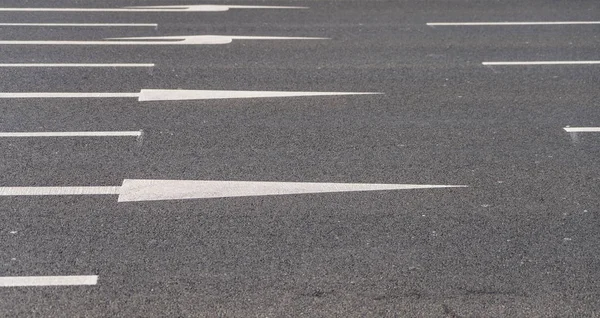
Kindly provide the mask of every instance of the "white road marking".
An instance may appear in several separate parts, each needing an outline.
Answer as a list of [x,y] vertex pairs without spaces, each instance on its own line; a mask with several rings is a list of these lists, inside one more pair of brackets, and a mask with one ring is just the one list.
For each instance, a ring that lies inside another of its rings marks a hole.
[[0,67],[21,67],[25,68],[46,67],[50,68],[69,67],[95,68],[110,67],[136,68],[140,67],[143,68],[155,67],[155,64],[151,63],[145,63],[147,64],[139,63],[107,63],[101,64],[79,63],[4,63],[0,65]]
[[157,28],[159,24],[151,23],[0,23],[0,26],[20,26],[41,27],[45,26],[56,27],[152,27]]
[[39,286],[65,286],[88,285],[97,285],[98,276],[94,275],[89,275],[87,276],[32,276],[10,277],[0,277],[0,287],[16,287]]
[[281,91],[232,91],[210,90],[172,90],[150,89],[143,89],[138,93],[99,93],[45,92],[26,92],[0,93],[0,98],[138,98],[138,101],[158,101],[181,100],[195,100],[249,98],[295,97],[322,96],[357,95],[361,95],[382,94],[374,92],[303,92],[299,91],[295,92]]
[[114,195],[119,194],[120,188],[119,186],[73,186],[71,187],[0,187],[0,196],[51,196],[58,195],[62,196],[79,195]]
[[4,40],[0,41],[0,45],[205,45],[228,44],[235,40],[327,40],[330,38],[316,37],[293,37],[271,36],[245,36],[223,35],[190,35],[188,36],[172,36],[140,37],[108,38],[100,41],[94,40],[87,41],[71,40],[60,41],[48,40]]
[[302,194],[375,191],[396,190],[425,189],[467,187],[462,185],[430,185],[408,184],[369,184],[347,183],[318,183],[296,182],[270,182],[236,181],[168,180],[147,180],[125,179],[121,187],[116,186],[92,187],[88,186],[80,187],[0,187],[0,196],[40,196],[63,195],[118,195],[118,202],[127,202],[169,200],[218,198]]
[[588,61],[528,61],[496,62],[482,62],[482,65],[491,66],[496,66],[529,65],[583,65],[596,64],[600,64],[600,60],[592,60]]
[[581,132],[600,132],[600,127],[564,127],[564,130],[567,132],[574,132],[572,133]]
[[223,12],[232,9],[308,9],[308,7],[292,6],[270,6],[248,5],[178,5],[156,6],[133,6],[118,8],[0,8],[0,12],[80,12]]
[[78,132],[0,132],[0,137],[6,137],[10,138],[21,137],[124,137],[126,136],[139,137],[142,135],[142,131],[80,131]]
[[589,25],[600,24],[600,21],[549,21],[547,22],[441,22],[427,23],[428,26],[508,26],[531,25]]

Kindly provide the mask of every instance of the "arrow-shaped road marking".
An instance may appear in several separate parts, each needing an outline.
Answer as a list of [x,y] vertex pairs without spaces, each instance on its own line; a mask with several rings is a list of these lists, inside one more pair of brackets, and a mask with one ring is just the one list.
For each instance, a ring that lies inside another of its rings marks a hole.
[[34,196],[75,195],[118,195],[118,202],[130,202],[168,200],[195,199],[282,195],[303,194],[349,192],[424,189],[467,187],[462,185],[430,185],[408,184],[375,184],[283,182],[226,181],[169,180],[152,180],[124,179],[122,186],[47,187],[0,187],[0,196]]
[[138,93],[99,93],[89,92],[85,93],[49,92],[28,92],[0,93],[0,98],[138,98],[138,101],[158,101],[181,100],[197,100],[220,99],[251,98],[295,97],[324,96],[355,95],[359,95],[382,94],[374,92],[307,92],[297,91],[293,92],[285,91],[239,91],[217,90],[173,90],[151,89],[143,89]]
[[308,7],[290,6],[263,6],[241,5],[169,5],[165,6],[133,6],[118,8],[0,8],[0,12],[223,12],[232,9],[308,9]]
[[271,36],[246,36],[224,35],[186,35],[181,36],[168,36],[144,37],[107,38],[101,41],[95,40],[84,41],[74,40],[62,40],[58,41],[50,40],[4,40],[0,41],[0,45],[205,45],[228,44],[235,40],[327,40],[330,38],[318,37],[293,37]]

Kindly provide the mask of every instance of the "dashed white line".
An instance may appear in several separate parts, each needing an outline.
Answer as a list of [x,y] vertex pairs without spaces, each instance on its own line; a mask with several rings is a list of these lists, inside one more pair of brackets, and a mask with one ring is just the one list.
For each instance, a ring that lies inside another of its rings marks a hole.
[[491,66],[507,66],[530,65],[583,65],[600,64],[600,60],[591,60],[589,61],[510,61],[488,62],[482,62],[482,65]]
[[139,97],[140,93],[64,93],[42,92],[28,92],[24,93],[0,93],[0,98],[130,98]]
[[38,27],[42,27],[46,26],[53,27],[152,27],[157,28],[159,24],[153,23],[0,23],[0,26],[17,26]]
[[89,285],[97,285],[98,275],[88,275],[86,276],[32,276],[10,277],[0,277],[0,287],[16,287],[39,286],[66,286]]
[[73,186],[71,187],[0,187],[0,196],[52,196],[56,195],[59,196],[82,195],[114,195],[119,194],[120,186]]
[[155,67],[155,64],[151,63],[98,63],[94,64],[86,63],[1,63],[0,67],[5,67],[7,68],[12,67],[16,68],[20,67],[27,68],[45,67],[50,68],[73,68],[77,67],[86,68],[110,68],[114,67],[119,68],[148,68]]
[[142,131],[80,131],[78,132],[0,132],[0,137],[12,138],[31,137],[124,137],[128,136],[135,137],[139,137],[142,135]]
[[204,5],[178,5],[156,6],[134,6],[118,8],[0,8],[0,12],[223,12],[232,9],[308,9],[308,7],[290,6],[271,6],[249,5],[214,5],[206,4]]
[[531,25],[591,25],[600,24],[600,21],[551,21],[545,22],[541,21],[539,22],[437,22],[427,23],[428,26],[508,26]]
[[600,127],[564,127],[563,129],[567,132],[600,132]]

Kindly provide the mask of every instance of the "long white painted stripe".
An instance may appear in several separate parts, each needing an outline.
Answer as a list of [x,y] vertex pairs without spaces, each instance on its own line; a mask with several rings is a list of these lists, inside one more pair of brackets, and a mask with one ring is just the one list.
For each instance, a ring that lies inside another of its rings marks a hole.
[[158,24],[154,23],[0,23],[0,26],[24,26],[39,27],[43,26],[60,27],[154,27],[158,27]]
[[10,277],[0,277],[0,287],[16,287],[39,286],[65,286],[88,285],[97,285],[98,275],[88,275],[86,276],[32,276]]
[[275,6],[243,5],[210,5],[179,5],[157,6],[135,6],[120,8],[0,8],[0,12],[4,11],[5,12],[220,12],[227,11],[230,9],[308,9],[308,7],[288,6]]
[[74,186],[72,187],[0,187],[0,196],[41,196],[64,195],[112,195],[119,194],[120,187],[116,186]]
[[564,127],[564,130],[567,132],[600,132],[600,127]]
[[110,137],[131,136],[138,137],[142,135],[142,131],[81,131],[77,132],[0,132],[0,137]]
[[25,92],[21,93],[0,93],[0,98],[128,98],[139,97],[140,93],[65,93],[43,92]]
[[117,202],[143,201],[166,200],[195,199],[260,196],[324,193],[371,191],[396,190],[423,189],[463,187],[465,186],[445,185],[388,184],[363,184],[341,183],[317,183],[295,182],[264,182],[242,181],[207,181],[185,180],[135,180],[125,179],[123,183]]
[[600,64],[600,60],[592,60],[588,61],[514,61],[510,62],[506,61],[502,62],[482,62],[483,65],[492,66],[511,66],[516,65],[514,66],[523,65],[583,65],[596,64]]
[[32,68],[41,67],[55,68],[65,67],[70,68],[74,67],[91,68],[113,67],[132,68],[147,68],[156,66],[152,63],[106,63],[102,64],[76,63],[4,63],[0,65],[0,67],[16,67]]
[[316,37],[294,37],[272,36],[246,36],[224,35],[191,35],[187,36],[169,36],[147,37],[108,38],[100,41],[96,40],[63,40],[59,41],[51,40],[4,40],[0,41],[0,45],[207,45],[228,44],[235,40],[327,40],[330,38]]
[[589,25],[600,24],[600,21],[549,21],[545,22],[541,21],[542,22],[439,22],[427,23],[428,26],[507,26],[530,25]]
[[322,92],[282,91],[239,91],[217,90],[171,90],[149,89],[142,89],[139,95],[139,101],[152,101],[175,100],[196,100],[219,99],[261,98],[286,97],[330,96],[353,95],[361,95],[380,94],[382,93],[364,92]]

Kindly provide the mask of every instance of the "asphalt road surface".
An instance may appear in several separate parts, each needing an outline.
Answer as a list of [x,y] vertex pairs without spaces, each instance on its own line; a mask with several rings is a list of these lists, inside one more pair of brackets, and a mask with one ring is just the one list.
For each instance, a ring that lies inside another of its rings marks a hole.
[[[309,9],[234,9],[216,12],[190,12],[172,8],[157,12],[115,11],[0,11],[0,133],[0,251],[0,317],[597,317],[600,313],[600,131],[600,2],[593,0],[569,1],[400,0],[396,1],[215,1],[208,4],[301,6]],[[383,94],[338,96],[233,98],[211,99],[140,101],[134,97],[38,97],[26,93],[139,93],[142,89],[313,92],[375,92]],[[227,197],[228,181],[444,185],[463,185],[468,187],[241,196]],[[183,199],[174,191],[197,191],[191,186],[158,187],[173,196],[168,200],[121,202],[118,192],[124,179],[224,181],[224,197]],[[204,3],[184,1],[1,1],[1,8],[113,8]],[[104,40],[108,38],[183,36],[190,35],[316,37],[329,39],[251,39],[209,38],[232,43],[212,44],[177,43],[186,39]],[[114,194],[42,195],[49,185],[62,194],[69,187],[104,187]],[[444,22],[512,22],[591,22],[586,24],[454,25],[427,25]],[[77,132],[135,132],[133,136],[79,136]],[[547,65],[482,65],[486,62],[550,62],[564,63]],[[72,136],[13,136],[17,133],[75,132]],[[138,23],[151,25],[49,25],[55,23]],[[87,41],[156,42],[143,44],[81,43]],[[123,67],[84,64],[155,64]],[[566,131],[564,127],[585,127],[584,132]]]

